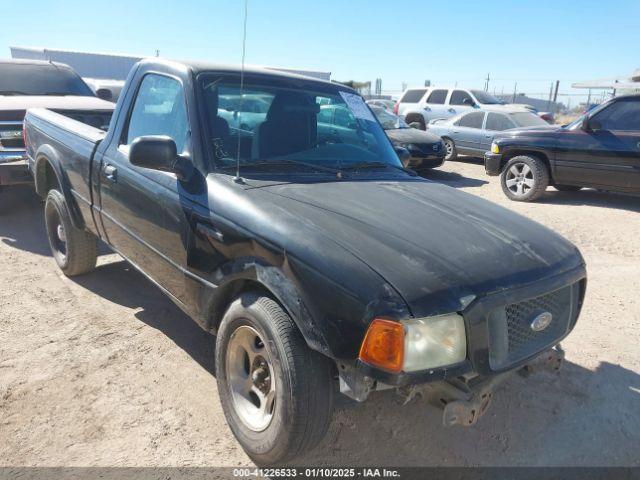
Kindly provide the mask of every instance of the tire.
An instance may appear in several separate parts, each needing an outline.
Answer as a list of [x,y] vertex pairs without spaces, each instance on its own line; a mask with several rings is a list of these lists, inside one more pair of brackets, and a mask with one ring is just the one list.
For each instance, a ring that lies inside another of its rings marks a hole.
[[554,185],[554,188],[559,191],[564,192],[570,192],[579,191],[584,187],[579,186],[567,185]]
[[47,196],[45,204],[45,219],[47,234],[53,256],[57,264],[64,274],[69,277],[87,273],[95,269],[98,249],[96,237],[87,231],[78,229],[73,225],[66,201],[62,193],[57,190],[50,190]]
[[529,202],[539,199],[544,193],[549,183],[549,172],[545,163],[536,157],[524,155],[514,157],[507,162],[501,174],[501,183],[502,189],[506,196],[512,200],[516,201]]
[[420,115],[414,114],[409,116],[410,120],[406,120],[406,123],[409,124],[415,123],[419,124],[419,128],[417,129],[424,131],[426,130],[426,125],[425,118]]
[[445,161],[451,161],[456,159],[458,155],[457,150],[455,144],[453,140],[447,137],[443,137],[443,141],[445,148],[446,153],[445,156]]
[[288,461],[313,448],[326,434],[332,415],[334,391],[333,364],[328,358],[310,349],[292,320],[276,301],[259,292],[246,292],[234,300],[223,317],[217,335],[215,357],[218,390],[225,417],[236,438],[250,458],[259,466],[276,465]]

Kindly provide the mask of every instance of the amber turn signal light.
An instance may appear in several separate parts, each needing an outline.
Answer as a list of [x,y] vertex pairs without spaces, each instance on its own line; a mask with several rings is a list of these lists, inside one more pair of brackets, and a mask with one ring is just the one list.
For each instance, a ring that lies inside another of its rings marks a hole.
[[360,349],[359,355],[359,359],[368,364],[393,373],[398,373],[402,370],[404,353],[404,326],[400,323],[383,319],[374,319],[368,329]]

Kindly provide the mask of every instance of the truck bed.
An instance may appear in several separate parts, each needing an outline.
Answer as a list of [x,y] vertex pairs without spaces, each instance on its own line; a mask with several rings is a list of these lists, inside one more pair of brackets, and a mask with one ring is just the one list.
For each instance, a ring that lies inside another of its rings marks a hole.
[[[91,219],[92,194],[91,189],[91,172],[94,154],[97,147],[106,135],[106,131],[74,119],[69,116],[46,109],[37,108],[27,110],[24,126],[27,139],[27,157],[30,170],[35,174],[40,165],[38,161],[41,152],[46,151],[47,157],[56,156],[61,168],[57,181],[62,183],[61,188],[72,194],[80,214],[78,218]],[[83,116],[100,115],[98,111],[83,111]],[[35,151],[33,145],[37,145],[39,150]],[[91,230],[94,225],[85,225]],[[36,181],[36,190],[38,186]]]

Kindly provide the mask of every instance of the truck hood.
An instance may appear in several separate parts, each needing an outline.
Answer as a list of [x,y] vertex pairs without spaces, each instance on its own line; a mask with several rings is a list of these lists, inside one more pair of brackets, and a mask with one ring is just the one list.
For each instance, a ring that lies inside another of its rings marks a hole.
[[401,143],[430,144],[437,143],[441,141],[440,137],[428,132],[412,128],[401,128],[399,129],[393,129],[385,130],[385,132],[392,142],[397,143]]
[[453,188],[421,179],[409,179],[400,181],[371,180],[300,184],[273,184],[254,189],[268,194],[259,199],[298,218],[304,218],[305,225],[327,236],[378,273],[402,296],[415,316],[424,316],[461,310],[474,299],[491,293],[524,285],[579,267],[584,262],[576,247],[554,232],[509,210]]
[[499,138],[520,136],[524,135],[529,136],[537,136],[548,135],[557,132],[563,128],[559,125],[554,125],[551,124],[547,125],[539,125],[528,127],[522,127],[506,130],[499,133],[495,134],[494,138]]
[[50,96],[42,95],[40,96],[0,96],[0,116],[5,112],[12,112],[13,120],[22,120],[27,109],[32,108],[41,108],[71,110],[107,110],[112,111],[116,105],[96,97],[86,96]]

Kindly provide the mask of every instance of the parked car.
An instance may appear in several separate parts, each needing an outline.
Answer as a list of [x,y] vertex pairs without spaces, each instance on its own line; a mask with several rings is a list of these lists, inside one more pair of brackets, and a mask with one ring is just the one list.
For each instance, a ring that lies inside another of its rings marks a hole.
[[386,110],[393,111],[394,107],[396,103],[395,101],[387,99],[370,99],[366,101],[366,103],[372,106],[377,106],[382,108]]
[[431,121],[428,127],[428,131],[442,138],[445,145],[446,154],[445,160],[455,160],[459,154],[483,158],[485,152],[489,151],[494,136],[500,132],[511,129],[532,127],[545,128],[550,126],[536,114],[520,109],[501,108],[500,110],[495,109],[473,110],[448,119],[439,119]]
[[29,60],[0,60],[0,189],[7,186],[31,183],[33,180],[27,165],[23,135],[23,120],[26,110],[33,107],[46,107],[69,117],[82,120],[96,127],[108,125],[114,105],[98,98],[76,73],[69,67],[60,63]]
[[219,98],[220,117],[226,121],[231,128],[237,128],[248,131],[253,131],[258,124],[264,121],[270,105],[270,99],[262,95],[244,95],[241,97],[221,94]]
[[552,185],[559,191],[577,191],[584,187],[635,193],[640,193],[640,95],[617,97],[594,109],[567,126],[510,130],[496,137],[489,152],[485,153],[485,168],[488,175],[501,175],[502,189],[507,197],[516,201],[534,201],[542,196],[548,185]]
[[429,122],[434,119],[447,118],[463,113],[475,108],[483,108],[489,106],[497,109],[505,103],[484,91],[453,88],[429,87],[431,88],[413,88],[405,91],[394,108],[394,112],[404,118],[406,122],[410,124],[416,122],[420,125],[420,128],[424,130]]
[[445,150],[443,142],[441,138],[431,133],[412,128],[401,118],[387,110],[375,105],[369,105],[394,146],[407,149],[410,155],[405,164],[406,167],[410,167],[417,171],[439,167],[443,164],[445,155]]
[[[203,63],[182,63],[151,59],[134,65],[106,136],[105,132],[44,109],[29,110],[25,120],[29,161],[35,173],[36,190],[45,199],[44,218],[53,256],[63,273],[72,277],[95,269],[98,237],[128,260],[206,330],[216,333],[215,366],[221,405],[231,429],[249,456],[259,465],[277,464],[295,457],[320,442],[330,423],[335,390],[361,402],[376,390],[393,387],[408,397],[420,391],[442,408],[445,425],[472,425],[487,409],[494,387],[511,373],[527,368],[560,368],[563,352],[553,347],[573,329],[584,299],[586,280],[585,262],[576,247],[547,228],[483,199],[425,179],[403,169],[383,129],[359,95],[346,86],[270,70],[233,68]],[[221,91],[227,96],[262,95],[271,101],[265,120],[252,131],[230,129],[219,108]],[[317,132],[321,103],[345,106],[356,117],[359,143],[337,143]]]

